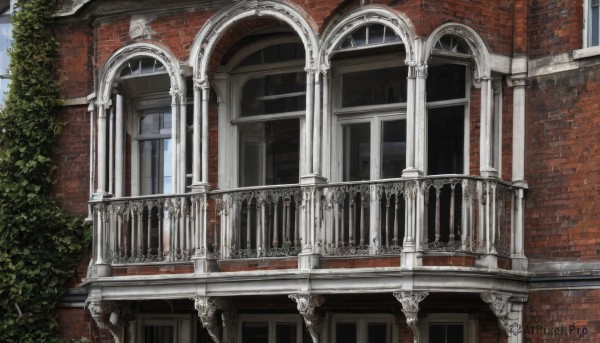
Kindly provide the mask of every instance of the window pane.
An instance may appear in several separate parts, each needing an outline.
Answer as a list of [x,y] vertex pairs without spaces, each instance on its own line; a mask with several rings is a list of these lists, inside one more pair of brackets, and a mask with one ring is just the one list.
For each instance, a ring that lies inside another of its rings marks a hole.
[[389,325],[385,324],[368,324],[368,332],[367,343],[387,343],[391,342],[391,338],[390,329]]
[[460,174],[464,172],[463,166],[464,146],[464,106],[455,106],[453,107],[439,108],[429,109],[428,114],[428,175],[443,174]]
[[343,158],[344,164],[343,169],[344,181],[351,181],[370,180],[370,123],[362,123],[360,124],[354,124],[343,126],[344,133],[343,137],[344,153]]
[[145,114],[142,118],[140,122],[140,135],[160,135],[171,136],[171,114],[167,112],[157,112]]
[[294,323],[276,323],[276,343],[296,343],[297,331],[297,325]]
[[140,171],[141,195],[162,194],[166,194],[171,193],[172,187],[171,140],[169,139],[157,139],[155,140],[148,140],[140,141]]
[[369,40],[369,44],[374,44],[383,43],[384,37],[384,32],[385,26],[381,25],[372,25],[368,27],[369,29],[369,34],[368,38]]
[[466,68],[464,65],[448,64],[442,65],[430,65],[428,68],[428,74],[426,82],[426,94],[428,102],[463,98],[466,96],[465,82]]
[[276,74],[248,80],[244,86],[242,91],[241,104],[241,116],[248,116],[291,112],[304,110],[306,103],[305,97],[306,87],[305,72],[294,73]]
[[392,68],[387,68],[349,73],[343,74],[342,87],[343,91],[342,98],[342,107],[347,107],[399,103],[406,102],[406,85],[407,69],[404,67],[396,67]]
[[336,323],[336,343],[357,343],[357,328],[355,323]]
[[445,333],[445,325],[441,324],[430,324],[429,326],[429,330],[428,334],[429,342],[434,343],[445,343],[446,334]]
[[269,63],[289,61],[296,59],[305,59],[305,53],[304,46],[299,43],[284,43],[267,47],[261,50],[255,52],[249,55],[236,66],[239,67]]
[[174,343],[174,338],[173,328],[174,327],[170,326],[148,325],[144,325],[144,343]]
[[600,8],[599,4],[597,0],[592,0],[591,5],[590,12],[590,29],[589,27],[590,33],[590,45],[595,46],[599,45],[599,25],[600,27],[599,20]]
[[268,323],[264,322],[244,322],[242,325],[242,343],[264,343],[268,342]]
[[447,343],[463,343],[464,336],[464,332],[463,325],[461,324],[448,324],[447,326],[446,324],[447,338]]
[[5,94],[8,90],[8,86],[9,82],[8,73],[9,61],[8,50],[12,44],[12,29],[10,21],[10,17],[6,14],[3,14],[0,18],[0,107],[4,104],[4,100]]
[[387,121],[382,123],[382,145],[381,149],[382,153],[381,164],[381,178],[394,178],[402,176],[402,172],[405,168],[406,160],[406,125],[405,120],[398,120],[394,121]]
[[240,186],[248,186],[282,184],[293,184],[299,182],[299,159],[300,125],[298,119],[290,119],[240,125]]

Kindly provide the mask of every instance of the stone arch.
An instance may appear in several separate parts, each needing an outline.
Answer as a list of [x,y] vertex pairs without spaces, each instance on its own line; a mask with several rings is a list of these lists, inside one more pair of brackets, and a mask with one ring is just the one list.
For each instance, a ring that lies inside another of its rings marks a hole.
[[438,40],[447,35],[452,35],[462,38],[469,46],[473,54],[476,65],[474,69],[474,80],[479,81],[483,79],[491,77],[491,56],[488,48],[484,40],[471,28],[465,25],[456,23],[446,23],[434,30],[427,40],[425,47],[425,53],[423,61],[425,64],[431,55]]
[[329,69],[331,56],[336,46],[352,31],[368,23],[378,23],[384,25],[393,29],[396,34],[400,37],[405,47],[406,55],[405,63],[411,65],[415,63],[418,57],[415,45],[415,37],[414,28],[410,20],[402,14],[386,7],[373,5],[369,5],[360,8],[353,12],[333,26],[326,35],[319,54],[320,67],[324,70]]
[[316,25],[311,21],[312,25],[304,18],[308,16],[302,13],[297,9],[285,3],[273,1],[254,1],[248,2],[245,1],[241,2],[237,2],[230,6],[223,9],[207,22],[198,34],[192,46],[189,63],[193,67],[194,73],[194,77],[198,83],[203,83],[207,82],[207,72],[211,53],[227,28],[236,22],[250,17],[265,16],[272,17],[287,23],[298,35],[302,41],[306,51],[306,57],[305,68],[309,70],[313,69],[316,59],[318,48],[318,42],[313,29]]
[[184,82],[182,79],[180,68],[178,62],[166,48],[155,44],[145,42],[143,43],[137,43],[121,48],[111,55],[104,65],[99,74],[99,83],[97,100],[100,105],[106,105],[110,103],[112,88],[118,73],[124,67],[125,63],[137,57],[145,57],[154,58],[164,65],[169,75],[171,88],[169,92],[173,95],[183,96],[183,88]]

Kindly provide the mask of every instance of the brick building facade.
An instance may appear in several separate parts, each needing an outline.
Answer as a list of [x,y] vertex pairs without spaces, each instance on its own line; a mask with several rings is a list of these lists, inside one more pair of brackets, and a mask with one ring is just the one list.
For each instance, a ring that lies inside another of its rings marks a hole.
[[70,283],[60,312],[61,334],[67,339],[86,337],[93,342],[569,342],[600,340],[600,243],[597,217],[600,212],[600,119],[597,115],[600,78],[599,15],[597,2],[590,0],[558,0],[248,1],[135,1],[61,1],[53,25],[61,45],[58,75],[64,104],[57,113],[64,123],[54,196],[72,213],[87,218],[94,229],[93,246]]

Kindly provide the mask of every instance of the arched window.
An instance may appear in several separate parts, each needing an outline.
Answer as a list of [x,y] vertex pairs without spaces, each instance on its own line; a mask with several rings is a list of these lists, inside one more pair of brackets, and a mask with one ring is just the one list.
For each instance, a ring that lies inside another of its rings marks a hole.
[[306,73],[303,69],[305,53],[304,48],[299,42],[272,44],[251,53],[242,59],[232,71],[232,79],[235,91],[233,95],[235,112],[233,122],[237,127],[239,140],[238,153],[238,185],[244,187],[249,186],[299,183],[300,131],[300,117],[304,117],[306,105]]
[[402,171],[405,167],[406,139],[407,68],[404,64],[405,56],[404,47],[400,38],[390,27],[377,23],[370,23],[359,27],[350,32],[333,51],[331,60],[333,92],[332,97],[334,121],[338,123],[335,136],[337,141],[334,151],[339,161],[332,170],[335,179],[342,181],[353,181],[401,177]]

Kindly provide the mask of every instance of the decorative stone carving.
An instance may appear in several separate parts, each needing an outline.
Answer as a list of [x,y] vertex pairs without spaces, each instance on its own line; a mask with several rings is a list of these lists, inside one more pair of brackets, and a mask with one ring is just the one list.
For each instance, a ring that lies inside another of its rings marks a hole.
[[151,29],[149,24],[153,19],[146,17],[148,16],[133,15],[131,19],[129,32],[130,38],[134,40],[137,39],[150,39],[153,33],[154,33]]
[[411,65],[416,60],[414,42],[414,35],[411,23],[408,18],[404,18],[397,15],[392,11],[386,8],[379,6],[364,6],[337,24],[329,33],[323,41],[322,48],[320,54],[320,69],[326,70],[330,68],[330,59],[333,52],[340,43],[347,35],[358,27],[372,23],[378,23],[393,29],[396,34],[401,38],[406,50],[406,64]]
[[319,343],[320,339],[319,334],[322,321],[322,316],[315,313],[315,309],[323,304],[325,300],[322,295],[314,294],[292,294],[288,296],[297,303],[297,308],[299,312],[303,317],[312,339],[314,343]]
[[429,293],[425,291],[403,291],[399,292],[394,292],[393,294],[402,305],[402,311],[405,315],[407,324],[413,332],[414,342],[419,342],[418,318],[419,304]]
[[491,310],[497,318],[498,323],[500,327],[505,333],[509,337],[520,331],[520,316],[518,312],[513,309],[513,305],[509,300],[510,296],[509,294],[505,294],[493,292],[485,292],[480,294],[482,300],[488,304]]
[[221,343],[221,330],[218,324],[216,315],[215,314],[217,310],[217,300],[213,297],[199,296],[194,298],[195,304],[195,308],[198,312],[198,315],[203,326],[208,332],[211,337],[215,343]]
[[456,23],[448,23],[441,26],[432,33],[427,40],[424,61],[426,61],[431,55],[437,42],[443,37],[447,35],[451,35],[463,38],[470,48],[476,63],[476,68],[474,68],[474,80],[479,83],[482,79],[490,77],[490,53],[483,39],[473,30],[467,26]]
[[[123,314],[126,313],[125,308],[114,303],[100,300],[88,300],[86,302],[86,306],[97,325],[101,329],[105,329],[109,331],[113,337],[116,343],[120,343],[122,340],[123,327],[125,323],[122,319]],[[114,311],[117,315],[116,322],[111,323],[109,317]]]
[[258,16],[273,17],[287,23],[298,35],[302,41],[305,48],[306,61],[305,68],[314,68],[318,44],[315,36],[316,26],[313,22],[314,31],[306,20],[307,15],[303,13],[299,13],[297,9],[280,2],[272,1],[236,1],[231,6],[224,8],[216,15],[203,27],[193,45],[190,57],[190,65],[194,65],[194,77],[201,79],[205,79],[207,74],[207,70],[211,54],[214,47],[225,31],[229,29],[231,25],[245,18]]

